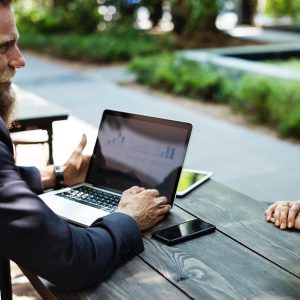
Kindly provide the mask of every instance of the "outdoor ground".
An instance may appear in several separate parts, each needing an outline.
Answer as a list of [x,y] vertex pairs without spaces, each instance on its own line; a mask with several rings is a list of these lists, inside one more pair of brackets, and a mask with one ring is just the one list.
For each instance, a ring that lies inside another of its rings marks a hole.
[[[201,35],[193,34],[194,35],[188,34],[177,37],[177,41],[176,43],[179,49],[191,49],[210,48],[227,47],[240,46],[254,44],[254,42],[229,35],[221,31],[213,32],[208,31],[206,32],[201,32]],[[260,44],[257,41],[256,43]]]

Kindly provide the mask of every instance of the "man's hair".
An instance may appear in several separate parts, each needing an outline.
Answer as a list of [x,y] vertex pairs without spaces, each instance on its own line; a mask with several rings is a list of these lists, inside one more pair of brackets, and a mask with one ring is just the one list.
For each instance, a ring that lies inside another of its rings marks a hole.
[[12,4],[12,0],[0,0],[0,4],[4,6],[10,6]]

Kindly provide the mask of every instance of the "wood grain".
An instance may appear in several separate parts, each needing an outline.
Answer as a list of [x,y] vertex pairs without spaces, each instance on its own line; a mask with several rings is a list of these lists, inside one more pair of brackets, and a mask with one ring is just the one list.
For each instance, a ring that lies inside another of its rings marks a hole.
[[264,212],[266,205],[216,182],[210,180],[185,198],[177,199],[175,203],[180,207],[205,220],[216,225],[218,230],[224,233],[235,240],[284,268],[300,278],[300,232],[287,231],[282,231],[274,227],[274,225],[265,221]]
[[[299,299],[300,291],[300,280],[277,266],[226,236],[219,232],[217,232],[180,244],[173,246],[168,246],[151,238],[150,234],[147,234],[144,241],[146,250],[140,256],[168,279],[178,286],[193,298],[198,299],[285,299]],[[172,222],[176,224],[176,217],[178,223],[191,218],[185,212],[181,212],[177,207],[172,212]]]
[[106,280],[93,289],[90,289],[82,292],[72,293],[66,293],[52,287],[50,289],[57,299],[62,300],[82,299],[87,300],[109,299],[113,300],[120,299],[128,300],[164,299],[180,300],[191,299],[183,293],[169,282],[163,277],[157,273],[140,259],[137,257],[131,261],[118,269]]

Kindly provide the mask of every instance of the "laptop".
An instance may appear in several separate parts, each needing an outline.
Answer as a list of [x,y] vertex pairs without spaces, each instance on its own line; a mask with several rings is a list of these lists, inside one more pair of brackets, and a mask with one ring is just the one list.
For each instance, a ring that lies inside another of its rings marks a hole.
[[85,182],[82,184],[41,194],[40,197],[55,213],[73,223],[83,226],[89,226],[97,219],[113,212],[117,207],[123,191],[133,186],[139,186],[159,190],[160,194],[167,197],[169,203],[173,205],[177,187],[192,129],[192,125],[188,123],[147,116],[109,110],[104,110]]

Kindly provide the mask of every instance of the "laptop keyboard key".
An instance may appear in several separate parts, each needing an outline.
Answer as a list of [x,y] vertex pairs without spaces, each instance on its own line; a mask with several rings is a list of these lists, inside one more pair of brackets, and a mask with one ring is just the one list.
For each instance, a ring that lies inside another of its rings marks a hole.
[[98,208],[108,212],[113,212],[117,207],[120,200],[121,196],[109,193],[104,191],[98,190],[85,186],[81,186],[72,189],[68,191],[56,194],[58,196],[66,198],[77,202],[83,204],[88,205],[92,207]]

